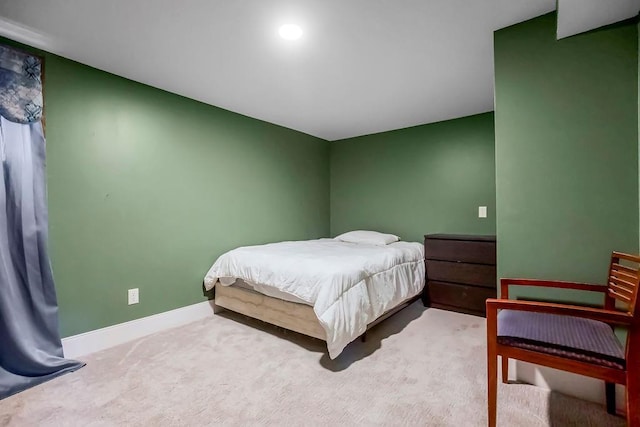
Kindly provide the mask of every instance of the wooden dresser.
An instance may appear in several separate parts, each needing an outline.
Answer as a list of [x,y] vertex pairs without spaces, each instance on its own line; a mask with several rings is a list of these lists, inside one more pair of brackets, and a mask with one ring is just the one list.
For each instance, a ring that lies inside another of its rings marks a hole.
[[453,235],[445,234],[425,235],[426,288],[423,297],[426,304],[432,307],[482,316],[486,316],[485,302],[487,298],[497,298],[496,247],[496,236]]

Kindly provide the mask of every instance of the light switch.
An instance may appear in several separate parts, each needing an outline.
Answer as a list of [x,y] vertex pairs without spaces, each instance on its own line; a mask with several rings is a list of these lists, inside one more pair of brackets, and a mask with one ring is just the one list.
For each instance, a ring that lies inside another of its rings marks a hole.
[[478,217],[481,218],[486,218],[487,216],[487,207],[485,206],[479,206],[478,211]]

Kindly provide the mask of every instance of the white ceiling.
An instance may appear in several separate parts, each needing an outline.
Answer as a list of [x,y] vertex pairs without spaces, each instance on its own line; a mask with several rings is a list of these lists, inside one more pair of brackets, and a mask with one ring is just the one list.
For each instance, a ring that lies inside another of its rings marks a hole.
[[620,21],[631,18],[637,15],[640,9],[640,0],[560,0],[558,3],[558,24],[557,35],[558,39],[574,35]]
[[[19,0],[0,0],[0,34],[115,74],[229,110],[294,129],[329,140],[334,140],[454,118],[493,110],[493,31],[556,9],[556,0],[185,0]],[[278,36],[278,27],[285,23],[298,23],[305,33],[299,41],[285,41]]]

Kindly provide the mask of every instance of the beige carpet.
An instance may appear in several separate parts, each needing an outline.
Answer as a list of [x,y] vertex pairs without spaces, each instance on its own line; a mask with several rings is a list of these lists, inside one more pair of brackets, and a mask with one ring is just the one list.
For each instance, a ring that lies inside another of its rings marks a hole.
[[[426,310],[418,302],[373,329],[366,343],[353,342],[337,361],[328,360],[321,342],[228,313],[161,333],[86,357],[87,367],[5,400],[0,401],[0,426],[103,426],[126,425],[142,426],[255,425],[381,425],[486,426],[485,332],[484,319],[435,309]],[[498,426],[624,426],[624,419],[607,415],[603,407],[525,385],[500,385]]]

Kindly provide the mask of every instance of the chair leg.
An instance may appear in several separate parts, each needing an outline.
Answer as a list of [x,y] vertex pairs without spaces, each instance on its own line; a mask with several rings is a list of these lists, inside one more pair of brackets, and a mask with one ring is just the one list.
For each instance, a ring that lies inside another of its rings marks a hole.
[[509,360],[506,356],[501,356],[502,370],[502,382],[507,385],[509,376],[508,369],[508,364]]
[[495,310],[491,310],[487,309],[487,371],[488,407],[488,427],[496,427],[497,419],[497,377],[498,373],[497,346],[497,314]]
[[605,382],[605,387],[606,403],[607,411],[609,414],[616,415],[616,394],[615,383]]
[[640,373],[635,373],[631,374],[627,370],[626,399],[627,423],[628,427],[640,427]]
[[497,367],[497,356],[493,350],[489,348],[488,355],[488,425],[490,427],[496,427],[497,417],[497,376],[498,372]]

